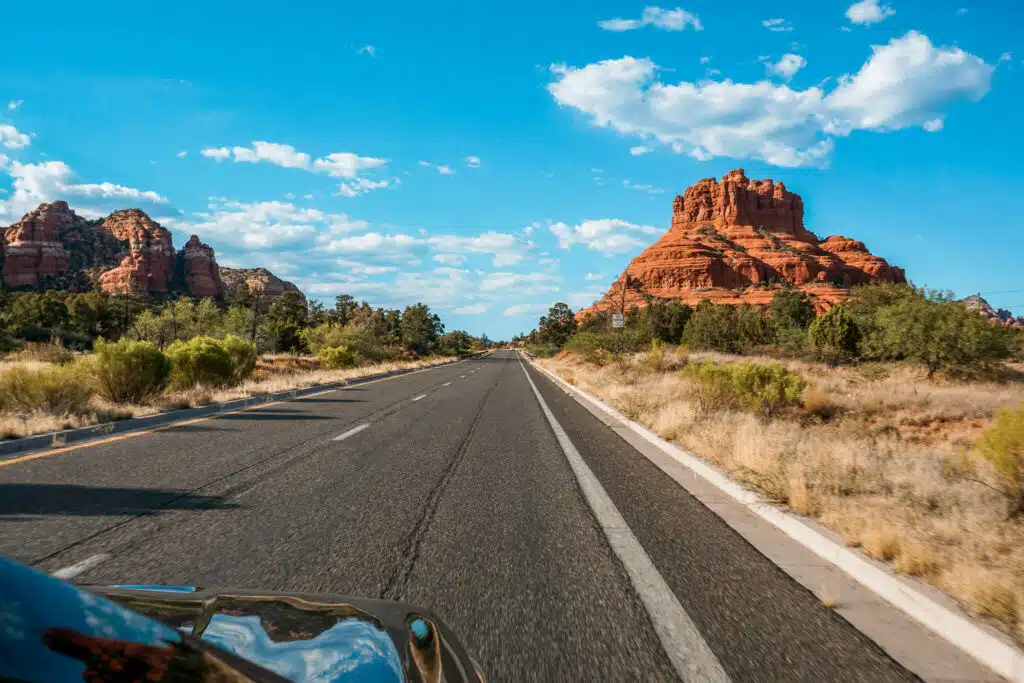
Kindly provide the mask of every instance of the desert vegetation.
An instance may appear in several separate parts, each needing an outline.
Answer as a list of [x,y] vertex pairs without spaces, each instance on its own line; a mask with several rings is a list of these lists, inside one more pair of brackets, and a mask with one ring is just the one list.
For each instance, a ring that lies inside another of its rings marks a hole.
[[[773,502],[814,519],[840,533],[847,544],[947,592],[974,613],[1024,642],[1024,373],[1019,332],[992,325],[947,296],[903,286],[875,285],[854,290],[851,300],[818,317],[798,290],[780,290],[769,310],[701,304],[692,308],[664,301],[654,310],[628,310],[624,330],[611,330],[602,322],[569,320],[553,309],[526,343],[545,367],[720,468]],[[564,342],[558,347],[541,330],[556,316]]]
[[73,294],[52,291],[11,293],[0,299],[0,438],[12,438],[344,380],[358,376],[437,363],[487,347],[488,341],[457,330],[445,333],[441,319],[422,303],[401,310],[376,308],[342,295],[331,310],[316,302],[308,305],[294,293],[283,294],[264,311],[244,300],[223,301],[182,299],[144,306],[144,300],[109,297],[99,293]]

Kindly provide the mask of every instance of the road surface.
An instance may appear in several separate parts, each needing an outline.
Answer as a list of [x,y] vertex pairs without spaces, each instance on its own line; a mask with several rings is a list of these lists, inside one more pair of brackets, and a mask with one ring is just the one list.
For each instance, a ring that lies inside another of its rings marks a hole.
[[531,378],[552,415],[633,534],[640,554],[661,575],[668,602],[681,607],[726,681],[900,681],[915,680],[880,649],[772,564],[699,502],[513,352],[501,351],[486,357],[29,460],[0,462],[0,552],[49,572],[62,571],[86,583],[135,583],[326,592],[406,600],[429,608],[448,622],[492,681],[678,681],[679,665],[667,653],[650,613],[583,492],[561,442],[527,377]]

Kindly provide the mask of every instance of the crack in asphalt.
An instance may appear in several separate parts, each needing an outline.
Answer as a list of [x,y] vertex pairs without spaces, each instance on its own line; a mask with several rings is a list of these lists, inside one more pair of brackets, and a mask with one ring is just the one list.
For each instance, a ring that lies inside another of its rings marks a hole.
[[[405,600],[405,590],[419,556],[425,535],[435,515],[443,494],[447,488],[464,456],[474,435],[488,401],[500,382],[501,372],[488,390],[474,416],[469,429],[459,444],[455,453],[428,494],[423,509],[410,534],[400,555],[401,560],[395,568],[391,575],[378,594],[379,599],[401,601]],[[507,359],[502,372],[508,367]]]
[[[196,487],[182,492],[170,498],[166,501],[146,511],[136,514],[89,534],[47,554],[29,561],[28,565],[34,567],[87,543],[142,519],[149,518],[173,509],[175,504],[208,488],[244,473],[297,449],[337,431],[338,426],[332,425],[330,429],[322,431],[307,439],[291,445],[243,467],[203,483]],[[315,456],[317,452],[312,452],[303,457],[298,457],[284,462],[261,475],[251,482],[227,489],[221,497],[225,501],[245,493],[277,473],[304,460]],[[408,401],[408,396],[391,403],[377,411],[357,419],[343,423],[342,427],[372,418],[376,421],[384,419],[395,413]],[[121,549],[132,549],[138,542],[130,542]]]

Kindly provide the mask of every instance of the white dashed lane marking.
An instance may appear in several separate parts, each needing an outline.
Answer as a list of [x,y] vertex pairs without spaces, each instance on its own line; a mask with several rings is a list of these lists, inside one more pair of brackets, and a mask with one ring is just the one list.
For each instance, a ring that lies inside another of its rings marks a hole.
[[97,554],[89,557],[82,561],[60,569],[54,572],[53,576],[60,579],[69,580],[77,576],[94,567],[110,557],[106,554]]
[[368,428],[371,425],[368,423],[364,423],[347,431],[336,437],[331,440],[336,441],[341,441],[346,439]]
[[410,399],[414,402],[418,401],[426,397],[426,394],[422,394]]

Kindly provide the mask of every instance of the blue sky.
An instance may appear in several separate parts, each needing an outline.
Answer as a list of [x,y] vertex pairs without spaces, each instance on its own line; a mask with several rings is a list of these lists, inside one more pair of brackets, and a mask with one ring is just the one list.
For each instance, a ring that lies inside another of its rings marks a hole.
[[[635,254],[669,226],[672,197],[694,181],[742,166],[749,177],[781,180],[805,198],[807,226],[820,235],[841,234],[864,241],[872,251],[905,268],[913,282],[966,294],[1023,289],[1024,219],[1019,208],[1021,141],[1024,6],[1014,0],[727,3],[695,0],[682,6],[600,1],[591,2],[311,4],[283,7],[277,3],[10,3],[5,7],[0,52],[0,225],[12,222],[37,203],[62,198],[87,215],[138,205],[172,229],[178,247],[194,232],[213,246],[223,265],[264,266],[327,302],[340,292],[392,307],[423,300],[440,311],[448,326],[499,338],[530,329],[552,301],[584,306],[601,294]],[[991,303],[1024,314],[1024,291],[987,296]]]

